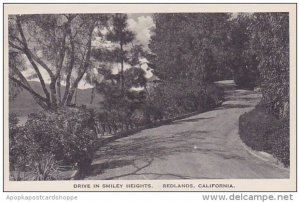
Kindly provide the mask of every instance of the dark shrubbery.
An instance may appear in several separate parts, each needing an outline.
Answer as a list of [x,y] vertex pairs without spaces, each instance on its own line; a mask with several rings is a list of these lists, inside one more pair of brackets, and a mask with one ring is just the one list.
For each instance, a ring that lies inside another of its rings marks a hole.
[[[10,170],[25,170],[27,161],[26,156],[26,152],[27,148],[25,144],[26,136],[23,135],[23,131],[21,127],[18,127],[18,123],[19,121],[16,114],[10,112],[9,119],[9,164]],[[23,146],[21,145],[24,144]]]
[[[94,146],[97,136],[94,128],[94,120],[91,113],[82,109],[65,109],[54,113],[46,112],[41,112],[29,115],[28,120],[24,126],[17,127],[13,120],[10,125],[10,168],[13,172],[17,170],[22,172],[41,173],[47,174],[47,176],[42,177],[39,175],[33,174],[39,180],[53,179],[53,177],[48,177],[53,173],[48,173],[60,164],[65,165],[73,165],[77,164],[78,168],[81,172],[86,172],[88,170],[93,158]],[[11,115],[11,119],[14,119],[15,115]]]
[[39,148],[42,146],[38,144],[33,135],[27,128],[26,126],[18,126],[18,120],[15,114],[10,114],[10,120],[9,127],[10,131],[9,136],[9,158],[10,178],[17,181],[24,180],[52,180],[57,179],[58,169],[57,171],[58,166],[57,162],[54,158],[54,155],[47,152],[41,152]]
[[229,49],[229,55],[228,60],[232,70],[234,80],[237,86],[241,88],[253,89],[257,85],[259,77],[259,73],[258,68],[259,61],[257,59],[256,51],[251,49],[251,42],[252,36],[251,38],[252,33],[249,27],[254,20],[248,15],[243,14],[239,14],[237,17],[232,20],[231,28],[230,33],[230,40],[228,45]]
[[[262,95],[262,101],[254,110],[240,117],[240,133],[241,137],[245,143],[254,149],[269,152],[282,161],[285,166],[289,166],[289,77],[289,17],[287,13],[256,13],[249,16],[242,16],[237,18],[243,19],[247,19],[246,27],[249,32],[247,52],[253,52],[258,56],[254,58],[247,64],[254,64],[257,59],[257,68],[259,72],[259,79]],[[244,55],[246,62],[248,55]],[[242,49],[247,46],[241,46]]]
[[272,154],[278,158],[285,166],[289,166],[290,164],[290,142],[289,127],[289,123],[283,123],[279,129],[280,130],[274,131],[274,132],[270,142],[273,146]]
[[234,71],[233,79],[234,79],[236,85],[240,88],[250,89],[254,89],[254,87],[258,85],[259,81],[258,82],[259,74],[257,68],[257,63],[253,61],[252,62],[253,63],[252,65],[250,61],[249,63],[251,64],[243,64],[247,67],[244,67],[243,66],[236,68]]
[[277,119],[272,115],[267,113],[263,106],[258,106],[253,110],[240,116],[239,123],[239,133],[242,140],[250,147],[255,150],[264,151],[270,153],[275,157],[279,159],[285,166],[289,166],[289,124]]
[[159,86],[161,89],[158,88],[154,90],[161,91],[162,97],[156,96],[156,99],[161,99],[163,106],[162,110],[164,111],[165,116],[169,117],[173,117],[181,114],[195,111],[200,110],[200,108],[204,107],[205,97],[204,98],[205,93],[203,89],[194,82],[180,81],[182,82],[166,82]]
[[221,87],[214,84],[209,84],[206,89],[206,94],[208,98],[208,105],[211,107],[215,107],[221,105],[224,100],[224,89]]
[[159,87],[155,88],[152,95],[148,105],[152,107],[149,113],[157,113],[156,116],[163,118],[170,118],[197,111],[204,111],[210,109],[219,105],[223,100],[224,93],[223,89],[213,84],[206,85],[206,88],[201,87],[194,82],[188,82],[174,83],[170,82],[168,83],[164,83],[159,85]]
[[267,111],[279,119],[285,119],[289,117],[289,76],[290,72],[289,70],[290,66],[289,61],[289,17],[288,13],[256,13],[254,16],[254,20],[250,28],[253,33],[251,45],[253,49],[257,54],[259,63],[258,67],[260,74],[261,86],[264,104]]
[[224,95],[223,89],[214,84],[199,85],[199,81],[193,81],[186,79],[171,81],[173,82],[161,81],[153,85],[148,85],[145,90],[134,93],[128,89],[123,97],[117,87],[113,90],[105,92],[105,89],[112,89],[112,86],[102,85],[97,87],[105,93],[105,99],[103,102],[103,107],[101,111],[97,113],[96,120],[98,134],[106,134],[108,133],[112,135],[121,132],[161,121],[167,119],[181,116],[193,112],[207,110],[217,106],[222,103]]

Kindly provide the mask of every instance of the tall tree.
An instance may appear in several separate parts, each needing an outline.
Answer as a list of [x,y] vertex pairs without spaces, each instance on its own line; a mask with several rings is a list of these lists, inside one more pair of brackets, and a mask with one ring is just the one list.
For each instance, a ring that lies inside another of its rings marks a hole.
[[112,16],[112,25],[111,23],[112,28],[109,33],[107,37],[107,39],[115,43],[119,43],[119,49],[115,50],[116,55],[121,65],[120,77],[121,85],[121,90],[123,96],[124,94],[124,87],[125,83],[124,79],[124,63],[127,59],[126,58],[126,52],[124,48],[125,45],[133,41],[134,37],[134,34],[128,29],[128,25],[127,20],[128,19],[127,14],[116,14]]
[[214,78],[217,66],[222,66],[224,59],[224,49],[226,46],[229,15],[224,13],[212,14],[200,13],[194,14],[190,13],[186,14],[168,13],[170,14],[155,14],[154,19],[156,26],[149,46],[154,56],[155,57],[149,58],[150,62],[154,65],[156,74],[164,80],[173,81],[171,80],[190,79],[197,80],[201,83],[206,83],[215,80]]
[[163,107],[171,117],[184,112],[190,112],[208,107],[216,103],[211,98],[209,87],[213,86],[212,82],[220,78],[220,70],[225,69],[226,53],[226,49],[228,41],[228,35],[230,15],[225,13],[169,13],[165,14],[154,14],[155,29],[149,45],[152,54],[147,58],[154,70],[154,74],[162,80],[162,84],[159,86],[163,96],[164,102],[166,107]]
[[[30,68],[34,71],[34,75],[39,81],[43,90],[44,95],[36,92],[30,85],[26,76],[20,68],[10,64],[10,79],[24,89],[28,91],[42,108],[55,110],[60,106],[70,105],[76,89],[87,70],[90,65],[91,54],[93,37],[99,28],[106,25],[107,19],[107,15],[101,14],[51,14],[49,15],[14,15],[9,17],[9,50],[17,53],[19,57],[26,60],[26,68]],[[60,89],[62,80],[66,86],[62,97]],[[49,89],[46,84],[46,79],[50,80]]]
[[254,51],[251,47],[251,39],[253,34],[249,27],[253,24],[253,15],[247,13],[245,14],[240,14],[231,20],[229,36],[230,36],[230,41],[228,44],[228,61],[230,65],[231,69],[233,73],[233,77],[236,84],[241,87],[252,88],[256,86],[259,81],[258,63],[257,56],[257,51]]
[[278,118],[287,120],[287,123],[289,123],[289,71],[290,66],[289,59],[289,48],[290,44],[289,37],[289,13],[255,13],[253,16],[253,22],[249,27],[252,33],[251,41],[251,45],[254,51],[257,52],[259,63],[258,68],[260,73],[263,98],[262,99],[269,112],[270,112]]

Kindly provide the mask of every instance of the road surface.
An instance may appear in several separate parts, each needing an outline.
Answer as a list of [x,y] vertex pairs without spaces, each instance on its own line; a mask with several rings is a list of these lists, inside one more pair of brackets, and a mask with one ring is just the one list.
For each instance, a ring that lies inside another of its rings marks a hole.
[[238,119],[240,115],[252,109],[259,101],[261,97],[260,94],[246,90],[237,90],[232,82],[228,81],[219,83],[226,88],[225,95],[225,101],[222,106],[214,110],[158,127],[144,130],[126,138],[122,138],[103,147],[96,153],[96,157],[93,162],[91,174],[84,179],[103,180],[134,179],[138,180],[143,179],[236,179],[240,178],[245,179],[253,179],[270,178],[274,179],[285,178],[289,178],[289,173],[286,169],[281,169],[248,153],[242,145],[238,133]]

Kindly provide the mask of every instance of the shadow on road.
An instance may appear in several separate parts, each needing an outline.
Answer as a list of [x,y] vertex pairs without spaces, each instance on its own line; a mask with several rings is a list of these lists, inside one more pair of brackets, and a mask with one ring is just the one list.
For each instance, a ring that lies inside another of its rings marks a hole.
[[205,120],[214,118],[216,117],[207,117],[203,118],[195,118],[185,119],[177,121],[175,122],[178,123],[193,122],[197,122],[201,120]]
[[[205,140],[208,135],[210,134],[206,131],[200,130],[192,130],[190,131],[186,131],[173,134],[166,137],[152,137],[147,136],[131,138],[127,139],[123,139],[104,146],[96,153],[95,159],[99,158],[103,161],[99,163],[94,162],[92,166],[91,172],[88,176],[96,176],[101,174],[108,170],[119,168],[127,166],[132,166],[135,168],[133,172],[127,173],[126,175],[137,175],[137,172],[151,165],[154,158],[164,159],[166,157],[175,153],[188,152],[200,152],[193,147],[195,141],[200,140]],[[183,176],[177,176],[178,178],[182,179],[186,179],[189,177]],[[136,165],[137,160],[143,162],[142,165]],[[153,175],[172,175],[170,174],[163,174],[153,173]],[[124,177],[125,175],[115,176],[112,178]]]
[[108,169],[112,169],[125,166],[128,165],[130,165],[134,163],[134,160],[110,160],[112,161],[107,161],[103,163],[99,164],[93,164],[92,167],[92,174],[99,174],[103,172],[103,171]]
[[215,118],[216,117],[207,117],[205,118],[190,118],[179,120],[165,124],[163,125],[173,125],[185,123],[191,122],[189,123],[196,122],[203,120],[207,120]]
[[244,108],[253,107],[253,105],[243,104],[225,104],[218,108],[219,109],[223,109],[238,108]]

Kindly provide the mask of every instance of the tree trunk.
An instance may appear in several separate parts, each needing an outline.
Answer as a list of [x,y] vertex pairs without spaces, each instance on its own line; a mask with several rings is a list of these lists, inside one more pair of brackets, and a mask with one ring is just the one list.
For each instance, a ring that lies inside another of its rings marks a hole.
[[62,102],[61,97],[61,76],[59,75],[57,83],[57,88],[58,98],[58,102],[60,106],[61,104],[61,100]]
[[71,85],[71,79],[72,71],[74,67],[75,61],[75,46],[72,35],[70,32],[71,53],[71,58],[70,63],[67,69],[66,84],[64,95],[62,99],[61,104],[62,105],[64,106],[67,102],[67,100],[68,98]]
[[78,75],[70,89],[69,92],[66,97],[66,101],[65,103],[67,106],[71,104],[72,99],[76,89],[77,89],[79,83],[86,72],[90,64],[91,49],[91,45],[92,37],[93,28],[90,29],[90,33],[89,40],[87,46],[87,51],[84,63],[80,68]]
[[57,102],[56,87],[56,79],[52,79],[50,84],[49,86],[50,90],[51,104],[51,109],[56,110],[57,106]]
[[95,87],[93,87],[91,91],[91,95],[90,104],[93,104],[94,97],[94,93]]
[[76,107],[77,103],[77,94],[78,92],[76,87],[75,91],[74,104]]
[[[44,80],[41,73],[40,73],[39,69],[34,61],[34,59],[32,57],[31,51],[29,49],[27,43],[27,41],[23,32],[22,26],[19,18],[17,17],[16,23],[22,39],[22,42],[24,46],[24,50],[22,51],[26,56],[29,61],[34,69],[38,77],[43,90],[45,94],[47,99],[50,100],[50,96],[48,91],[47,90]],[[50,73],[48,69],[49,68],[45,68],[45,69]],[[52,75],[50,74],[49,74],[50,76]]]
[[73,98],[73,97],[75,93],[75,88],[71,88],[69,91],[69,92],[67,96],[66,104],[65,105],[67,106],[71,105]]
[[120,44],[121,52],[121,93],[123,97],[124,95],[124,59],[123,44],[121,40]]

